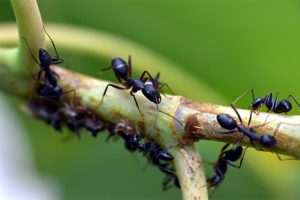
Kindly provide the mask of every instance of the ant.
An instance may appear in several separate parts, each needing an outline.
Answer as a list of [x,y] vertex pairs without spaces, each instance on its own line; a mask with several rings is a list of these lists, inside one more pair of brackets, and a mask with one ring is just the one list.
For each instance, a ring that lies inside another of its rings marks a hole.
[[33,54],[33,53],[26,39],[23,36],[22,38],[26,43],[29,49],[29,51],[31,55],[34,59],[36,63],[40,66],[40,70],[38,73],[37,78],[34,78],[38,81],[40,80],[43,72],[44,72],[44,79],[45,83],[49,84],[54,87],[57,86],[57,80],[58,76],[55,72],[51,70],[50,65],[63,63],[63,59],[60,58],[58,54],[57,50],[53,41],[50,36],[45,29],[44,25],[43,27],[44,31],[47,35],[51,42],[55,52],[56,56],[57,57],[53,58],[51,56],[45,49],[41,48],[39,50],[39,62],[38,60]]
[[31,55],[34,59],[36,63],[40,66],[40,70],[36,78],[32,73],[34,80],[39,81],[40,81],[43,72],[44,74],[44,83],[38,83],[36,90],[37,94],[41,97],[47,100],[52,100],[60,102],[62,102],[64,98],[64,94],[71,92],[75,92],[72,90],[65,92],[63,90],[57,83],[57,80],[58,76],[55,72],[51,70],[50,65],[63,63],[63,59],[60,58],[54,43],[52,39],[45,29],[44,25],[43,28],[45,32],[50,40],[54,49],[56,56],[57,57],[53,58],[51,56],[45,49],[41,48],[39,50],[39,60],[34,56],[32,51],[26,39],[23,36],[22,38],[25,42],[28,47],[29,51]]
[[[241,168],[242,164],[246,151],[248,147],[244,151],[242,146],[239,145],[239,143],[234,145],[231,149],[227,150],[227,149],[230,144],[225,144],[222,149],[219,155],[218,160],[214,163],[213,167],[214,169],[215,175],[207,180],[209,186],[212,190],[211,189],[210,195],[212,195],[215,191],[218,186],[222,183],[225,178],[225,175],[227,171],[228,165],[229,165],[236,168]],[[239,160],[240,158],[240,162],[238,166],[232,162],[235,162]]]
[[278,102],[277,101],[278,94],[277,92],[275,98],[273,98],[273,94],[271,93],[269,93],[263,98],[258,97],[254,98],[254,90],[252,89],[245,92],[240,96],[237,98],[233,104],[236,102],[243,96],[250,91],[251,91],[253,101],[252,102],[249,107],[252,110],[256,110],[260,108],[265,105],[268,109],[268,113],[270,111],[276,113],[286,113],[292,110],[292,105],[290,101],[290,98],[292,98],[296,104],[300,107],[300,104],[293,95],[288,95],[287,98],[283,99]]
[[162,148],[152,140],[147,142],[141,143],[139,134],[136,128],[135,130],[130,126],[129,126],[127,122],[123,121],[116,125],[112,131],[114,133],[111,135],[115,135],[116,133],[124,139],[124,144],[126,149],[131,152],[135,152],[137,151],[142,152],[147,156],[150,163],[159,168],[166,176],[163,181],[163,190],[167,190],[171,187],[169,184],[173,178],[175,187],[180,188],[179,181],[174,169],[169,167],[170,162],[174,159],[172,155]]
[[[243,136],[247,136],[250,140],[251,144],[254,146],[253,140],[254,141],[259,141],[262,146],[266,147],[270,147],[274,146],[277,142],[276,138],[273,136],[267,134],[259,135],[253,128],[246,127],[243,123],[240,115],[232,103],[230,105],[233,109],[237,115],[241,124],[239,126],[237,123],[230,115],[226,114],[221,114],[217,115],[217,120],[221,127],[230,131],[226,132],[227,133],[232,133],[238,131],[244,134],[243,135]],[[250,124],[251,117],[249,120],[248,124]],[[243,139],[243,138],[244,137],[240,138]]]
[[[143,94],[149,101],[153,102],[156,106],[158,111],[167,115],[173,118],[182,125],[182,123],[177,119],[169,114],[159,110],[158,105],[161,101],[160,88],[158,87],[158,83],[159,74],[154,80],[148,71],[144,71],[139,79],[133,78],[131,76],[132,69],[131,62],[131,57],[129,54],[128,60],[128,64],[121,58],[113,58],[111,62],[111,66],[101,70],[104,71],[112,69],[118,81],[121,83],[123,87],[116,85],[112,84],[108,84],[104,90],[100,104],[101,105],[103,101],[107,91],[109,87],[112,87],[121,90],[126,90],[130,89],[130,94],[134,99],[137,108],[142,116],[143,115],[140,109],[134,93],[135,93],[141,90]],[[144,77],[148,74],[148,78]]]

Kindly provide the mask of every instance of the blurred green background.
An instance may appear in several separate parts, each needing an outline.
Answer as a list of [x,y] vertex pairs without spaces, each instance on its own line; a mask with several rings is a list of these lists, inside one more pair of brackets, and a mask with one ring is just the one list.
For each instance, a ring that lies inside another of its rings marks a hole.
[[[148,48],[176,64],[191,75],[206,83],[224,99],[214,99],[213,103],[226,105],[247,89],[253,88],[258,96],[262,96],[271,91],[275,92],[279,91],[282,99],[291,93],[300,99],[300,82],[299,78],[300,59],[298,55],[300,51],[300,3],[295,1],[155,1],[48,0],[40,0],[39,4],[43,19],[47,22],[80,26],[95,30],[105,31],[133,41]],[[165,192],[161,192],[162,173],[150,166],[142,170],[146,163],[145,159],[138,155],[132,155],[124,150],[121,142],[105,142],[106,133],[95,139],[86,136],[80,141],[74,139],[65,143],[61,141],[67,134],[58,134],[42,122],[29,118],[18,109],[21,102],[14,98],[7,97],[24,125],[31,143],[36,166],[39,172],[57,183],[61,193],[61,199],[181,199],[180,192],[174,188]],[[257,152],[251,149],[247,154],[243,166],[240,170],[230,168],[223,183],[211,199],[300,199],[299,186],[300,182],[299,163],[294,161],[280,162],[274,154]],[[91,74],[108,65],[110,60],[83,54],[60,51],[62,56],[73,70]],[[199,150],[205,160],[214,161],[216,160],[222,144],[214,142],[198,142]],[[0,0],[0,22],[15,22],[12,9],[8,0]],[[247,106],[250,101],[250,95],[238,103],[238,107]],[[196,100],[204,101],[210,98],[200,91],[194,91],[197,95],[201,94],[203,98]],[[207,165],[207,176],[212,175],[211,166]],[[105,74],[104,78],[114,80],[112,76]],[[174,74],[162,74],[162,77],[172,77]],[[186,80],[173,80],[184,85]],[[176,88],[172,88],[172,82],[167,83],[176,93]],[[295,107],[295,115],[300,110]],[[135,71],[136,75],[141,71]]]

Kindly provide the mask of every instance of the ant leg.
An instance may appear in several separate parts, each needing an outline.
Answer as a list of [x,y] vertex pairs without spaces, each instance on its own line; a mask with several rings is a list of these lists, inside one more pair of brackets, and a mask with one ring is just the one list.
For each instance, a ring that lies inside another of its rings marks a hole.
[[51,59],[51,65],[60,64],[64,62],[65,61],[61,58],[58,59],[54,58],[56,59]]
[[125,90],[129,88],[124,88],[116,85],[110,84],[108,84],[105,89],[103,93],[102,98],[99,104],[100,105],[101,105],[104,99],[104,97],[107,91],[108,87],[113,87],[120,90]]
[[115,72],[114,71],[115,76],[120,83],[122,84],[122,81],[118,74]]
[[135,103],[142,117],[143,116],[144,116],[141,111],[139,107],[138,103],[134,94],[132,91],[130,91],[130,95],[134,98]]
[[162,83],[160,87],[159,88],[159,89],[163,94],[165,96],[164,92],[161,91],[164,86],[166,86],[172,95],[174,95],[174,93],[170,88],[168,85],[169,84],[163,83]]
[[168,184],[172,181],[172,176],[170,175],[166,175],[162,183],[163,189],[163,191],[165,191],[171,188],[173,188],[171,187],[175,185]]
[[72,100],[70,103],[70,104],[73,108],[74,104],[74,100],[76,96],[76,90],[73,89],[65,92],[64,93],[64,94],[73,93]]
[[277,152],[276,155],[280,161],[294,160],[298,160],[300,159],[292,158],[284,158],[286,159],[281,158],[279,154]]
[[132,73],[132,68],[131,55],[128,55],[128,76],[131,77]]
[[290,96],[298,106],[299,108],[300,106],[300,104],[293,95],[288,95],[287,99],[285,100],[289,100]]
[[234,164],[230,162],[227,162],[227,164],[231,166],[239,169],[240,168],[241,168],[245,154],[248,148],[249,147],[246,147],[243,154],[241,160],[240,158],[240,162],[239,165]]
[[238,132],[237,130],[232,130],[234,131],[229,131],[219,132],[217,133],[224,134],[228,134]]
[[54,43],[52,39],[46,30],[44,25],[43,23],[43,27],[44,31],[50,40],[54,49],[56,55],[56,59],[52,59],[53,63],[51,62],[53,64],[58,64],[63,62],[64,61],[60,58],[59,57],[57,50]]
[[101,69],[102,72],[105,71],[112,69],[112,66],[111,66]]
[[153,80],[156,80],[154,81],[159,82],[160,72],[158,72],[156,76],[155,76]]
[[249,127],[252,119],[252,116],[253,110],[250,110],[250,114],[247,126]]
[[41,69],[38,73],[36,80],[38,80],[36,81],[40,80],[42,75],[41,75],[43,71]]
[[151,81],[155,80],[153,78],[148,71],[144,71],[141,76],[140,79],[141,80],[143,80],[146,74],[148,75]]

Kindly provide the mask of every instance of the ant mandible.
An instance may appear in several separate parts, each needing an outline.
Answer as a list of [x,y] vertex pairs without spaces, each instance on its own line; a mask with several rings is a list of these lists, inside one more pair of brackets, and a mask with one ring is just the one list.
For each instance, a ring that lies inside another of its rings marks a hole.
[[[238,116],[240,122],[239,126],[237,123],[230,115],[226,114],[221,114],[217,115],[217,120],[220,126],[224,128],[225,129],[229,130],[229,131],[225,133],[241,132],[244,136],[247,136],[250,140],[251,143],[254,147],[253,141],[259,141],[262,146],[266,147],[270,147],[274,146],[277,142],[276,138],[274,136],[267,134],[260,135],[251,128],[247,127],[243,124],[242,119],[240,115],[232,103],[230,105]],[[248,124],[250,124],[251,117],[249,120]]]
[[[124,87],[121,87],[117,85],[112,84],[108,84],[104,90],[100,104],[101,105],[103,101],[107,91],[109,87],[112,87],[121,90],[126,90],[131,89],[130,94],[134,99],[136,105],[141,115],[143,116],[137,101],[134,93],[135,93],[141,90],[143,94],[149,101],[153,102],[156,106],[158,111],[167,115],[174,119],[182,125],[182,124],[179,120],[167,113],[159,110],[158,105],[161,101],[160,89],[158,86],[158,77],[154,80],[148,71],[143,72],[139,79],[133,78],[131,76],[132,68],[131,61],[131,57],[129,54],[128,60],[128,64],[121,58],[113,58],[111,62],[111,66],[101,70],[104,71],[112,69],[117,79]],[[146,78],[146,74],[148,77]]]
[[[237,144],[233,145],[232,149],[227,150],[229,144],[225,144],[222,149],[219,155],[217,162],[215,162],[213,166],[215,174],[213,177],[211,177],[207,180],[209,188],[211,188],[212,189],[210,195],[212,195],[215,191],[218,186],[222,183],[225,177],[225,175],[227,171],[228,165],[229,165],[236,168],[241,168],[246,151],[248,147],[247,147],[244,152],[242,145],[241,147],[238,142]],[[239,160],[240,158],[240,162],[238,166],[232,162],[235,162]]]

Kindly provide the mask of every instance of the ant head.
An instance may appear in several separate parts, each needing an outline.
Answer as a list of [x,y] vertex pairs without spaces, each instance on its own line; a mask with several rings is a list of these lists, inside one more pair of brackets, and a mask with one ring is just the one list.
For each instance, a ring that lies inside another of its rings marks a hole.
[[125,80],[128,78],[128,66],[126,62],[121,58],[113,58],[111,62],[111,66],[113,71],[114,71],[116,75]]
[[276,138],[274,136],[266,134],[262,135],[260,138],[260,142],[263,146],[267,147],[271,147],[275,145],[277,142]]
[[257,98],[252,102],[250,107],[254,110],[257,110],[261,105],[264,99],[260,98]]
[[51,64],[52,58],[51,60],[51,56],[45,49],[41,48],[39,50],[39,57],[40,63],[40,67],[44,69],[48,68]]
[[292,104],[290,103],[291,102],[285,99],[284,99],[280,101],[276,107],[275,110],[276,113],[282,113],[286,112],[285,113],[290,111],[292,108]]
[[159,104],[161,101],[161,96],[159,90],[156,89],[153,83],[153,82],[148,79],[145,83],[145,85],[143,89],[142,88],[142,92],[147,99],[156,104]]
[[224,129],[231,130],[232,130],[238,127],[237,123],[230,115],[226,114],[221,114],[217,115],[217,120],[220,126],[224,128]]

